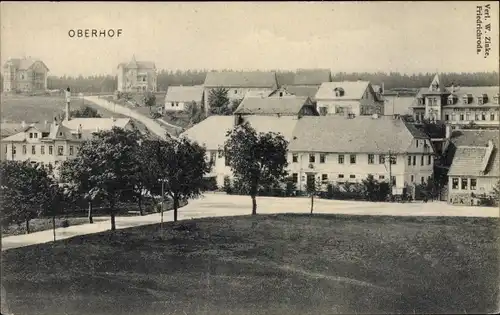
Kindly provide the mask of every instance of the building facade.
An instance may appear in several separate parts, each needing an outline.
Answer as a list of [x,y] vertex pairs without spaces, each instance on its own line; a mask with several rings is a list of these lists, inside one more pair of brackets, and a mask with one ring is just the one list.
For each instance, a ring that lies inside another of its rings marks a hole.
[[342,82],[328,82],[322,83],[315,96],[318,112],[322,115],[333,115],[346,116],[350,115],[359,116],[378,114],[379,115],[384,115],[384,101],[373,89],[370,82],[366,81],[344,81]]
[[170,86],[167,91],[165,99],[164,111],[182,111],[186,109],[186,104],[193,104],[198,107],[203,106],[204,94],[204,89],[201,85],[199,86]]
[[44,92],[47,90],[48,67],[40,60],[29,58],[12,58],[7,60],[3,67],[4,79],[3,86],[4,92],[21,92],[25,93]]
[[417,95],[411,108],[415,120],[420,121],[425,119],[434,122],[440,121],[455,127],[466,126],[471,124],[483,127],[491,127],[498,128],[500,122],[499,111],[500,107],[499,102],[499,86],[481,87],[465,87],[457,86],[445,87],[438,74],[436,74],[429,87],[421,89]]
[[227,95],[230,100],[242,100],[249,92],[256,91],[268,95],[277,89],[278,85],[275,72],[208,72],[204,84],[204,99],[206,112],[210,107],[209,103],[210,93],[213,89],[223,88],[227,90]]
[[135,56],[133,56],[131,61],[127,63],[120,63],[117,68],[118,70],[117,76],[118,84],[118,91],[123,92],[157,92],[157,73],[155,63],[150,61],[136,61]]

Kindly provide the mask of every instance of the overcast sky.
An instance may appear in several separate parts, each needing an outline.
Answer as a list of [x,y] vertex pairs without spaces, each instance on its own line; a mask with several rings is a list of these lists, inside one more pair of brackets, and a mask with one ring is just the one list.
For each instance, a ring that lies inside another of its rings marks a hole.
[[[499,66],[498,34],[499,4],[491,1],[492,49],[488,58],[476,53],[476,5],[483,5],[488,2],[418,2],[277,3],[210,3],[206,2],[194,3],[71,3],[1,2],[1,60],[2,64],[10,57],[30,56],[44,61],[53,75],[69,75],[114,74],[118,63],[128,61],[134,53],[137,60],[154,60],[158,69],[273,69],[322,68],[350,72],[397,71],[405,73],[424,72],[439,72],[497,71]],[[69,29],[93,29],[123,29],[120,38],[69,38]]]

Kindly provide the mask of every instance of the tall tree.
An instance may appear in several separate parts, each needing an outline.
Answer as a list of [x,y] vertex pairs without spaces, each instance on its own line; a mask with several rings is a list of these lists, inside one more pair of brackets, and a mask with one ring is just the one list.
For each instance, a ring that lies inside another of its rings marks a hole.
[[100,118],[102,117],[98,112],[97,110],[87,105],[83,106],[82,105],[79,109],[72,111],[71,112],[71,117],[82,118]]
[[[143,149],[144,155],[149,162],[149,174],[156,173],[156,182],[151,174],[148,176],[149,180],[148,182],[150,190],[158,192],[164,191],[165,195],[170,196],[173,202],[174,218],[175,223],[178,218],[178,209],[181,200],[185,200],[200,195],[205,187],[204,175],[210,171],[210,165],[206,158],[206,149],[195,142],[183,137],[178,139],[174,139],[170,138],[166,140],[160,139],[154,141],[150,141]],[[161,188],[162,184],[163,180],[163,189]]]
[[92,196],[102,196],[102,199],[108,203],[111,220],[111,231],[116,229],[115,219],[117,203],[121,200],[124,195],[133,192],[138,171],[138,167],[135,153],[139,144],[140,134],[136,131],[131,131],[116,127],[111,130],[101,131],[95,134],[93,139],[83,143],[81,147],[75,163],[81,163],[81,168],[89,171],[88,178],[91,188],[89,194]]
[[0,192],[2,196],[2,224],[14,222],[20,225],[24,222],[26,227],[26,233],[30,233],[30,228],[29,224],[31,220],[37,217],[48,209],[52,202],[51,187],[54,183],[51,177],[47,173],[46,169],[37,164],[32,165],[29,161],[20,162],[16,161],[2,161],[0,164],[0,176],[2,179],[2,183],[0,187]]
[[225,143],[225,158],[229,160],[229,164],[236,180],[248,189],[252,202],[252,214],[256,214],[257,205],[256,201],[256,197],[259,187],[264,184],[269,185],[282,181],[287,175],[287,149],[288,143],[282,135],[272,132],[262,133],[258,133],[247,123],[235,127],[227,133],[228,138]]
[[208,101],[210,113],[216,115],[230,115],[232,112],[230,106],[230,101],[228,95],[228,89],[221,87],[210,90],[208,97]]
[[145,92],[143,96],[143,101],[146,107],[147,106],[149,108],[150,114],[152,110],[152,107],[156,106],[156,97],[154,93],[150,92]]

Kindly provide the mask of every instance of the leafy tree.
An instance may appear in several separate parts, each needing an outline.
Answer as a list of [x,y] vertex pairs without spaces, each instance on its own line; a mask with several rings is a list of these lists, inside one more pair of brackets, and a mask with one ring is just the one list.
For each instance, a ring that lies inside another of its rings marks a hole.
[[30,232],[29,222],[43,213],[51,206],[52,202],[51,186],[54,182],[48,174],[46,169],[37,164],[33,165],[27,161],[20,162],[18,161],[2,161],[0,164],[0,176],[2,179],[2,183],[0,187],[0,192],[2,196],[2,225],[14,222],[20,225],[24,222],[26,225],[26,233]]
[[225,158],[229,160],[229,164],[236,180],[247,188],[252,200],[252,214],[256,214],[256,197],[260,185],[265,184],[270,184],[282,181],[287,175],[286,167],[288,165],[286,156],[288,143],[282,135],[271,132],[263,133],[258,133],[247,123],[237,126],[232,130],[227,133],[228,138],[225,144],[226,149]]
[[131,131],[116,127],[111,130],[101,131],[95,134],[94,138],[88,141],[84,142],[80,148],[79,154],[75,159],[81,168],[88,171],[88,180],[89,184],[86,188],[90,187],[89,196],[93,199],[97,196],[101,196],[104,201],[109,205],[109,213],[111,217],[111,230],[115,230],[116,226],[115,222],[116,206],[124,194],[129,194],[133,191],[138,171],[138,167],[135,153],[139,144],[140,134],[136,131]]
[[494,199],[497,203],[500,202],[500,179],[495,186],[493,188],[493,197]]
[[210,90],[208,97],[208,101],[211,114],[218,115],[228,115],[232,114],[230,106],[230,101],[228,97],[228,89],[221,87]]
[[150,92],[145,92],[143,96],[143,102],[147,108],[148,106],[151,113],[153,105],[154,106],[156,106],[156,97],[154,93]]
[[380,198],[378,197],[379,191],[378,182],[375,180],[373,175],[369,174],[366,179],[363,179],[362,182],[364,188],[363,191],[364,196],[367,200],[372,201],[378,200]]
[[99,118],[103,117],[98,113],[98,111],[93,108],[89,106],[85,105],[76,110],[72,111],[71,112],[71,117],[82,118]]
[[178,218],[179,201],[199,196],[206,186],[204,175],[210,171],[210,165],[205,158],[206,152],[205,148],[183,137],[179,139],[168,138],[167,140],[159,139],[149,142],[142,151],[147,162],[146,178],[149,178],[146,182],[149,189],[154,192],[162,192],[160,181],[163,181],[163,189],[164,193],[172,198],[174,214],[174,223]]

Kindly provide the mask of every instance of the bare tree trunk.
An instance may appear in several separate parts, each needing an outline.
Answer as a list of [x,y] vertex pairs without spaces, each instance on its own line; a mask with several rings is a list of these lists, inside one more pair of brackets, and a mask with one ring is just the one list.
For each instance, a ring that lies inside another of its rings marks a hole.
[[25,221],[26,229],[26,234],[29,234],[30,233],[29,220],[30,219],[26,219]]
[[256,215],[258,213],[256,212],[257,206],[256,199],[256,195],[251,195],[252,203],[252,215]]
[[93,224],[93,219],[92,212],[93,208],[92,201],[89,201],[88,204],[88,215],[89,223]]
[[178,217],[178,213],[179,201],[177,196],[174,196],[173,201],[174,218],[174,222],[177,222]]
[[110,208],[111,224],[111,230],[114,231],[116,230],[115,213],[115,207],[114,202],[111,202],[110,204]]
[[138,198],[138,205],[141,217],[142,216],[144,215],[142,207],[142,195],[143,194],[139,193]]
[[311,196],[311,205],[310,212],[311,216],[313,214],[314,200],[314,193],[312,193]]

